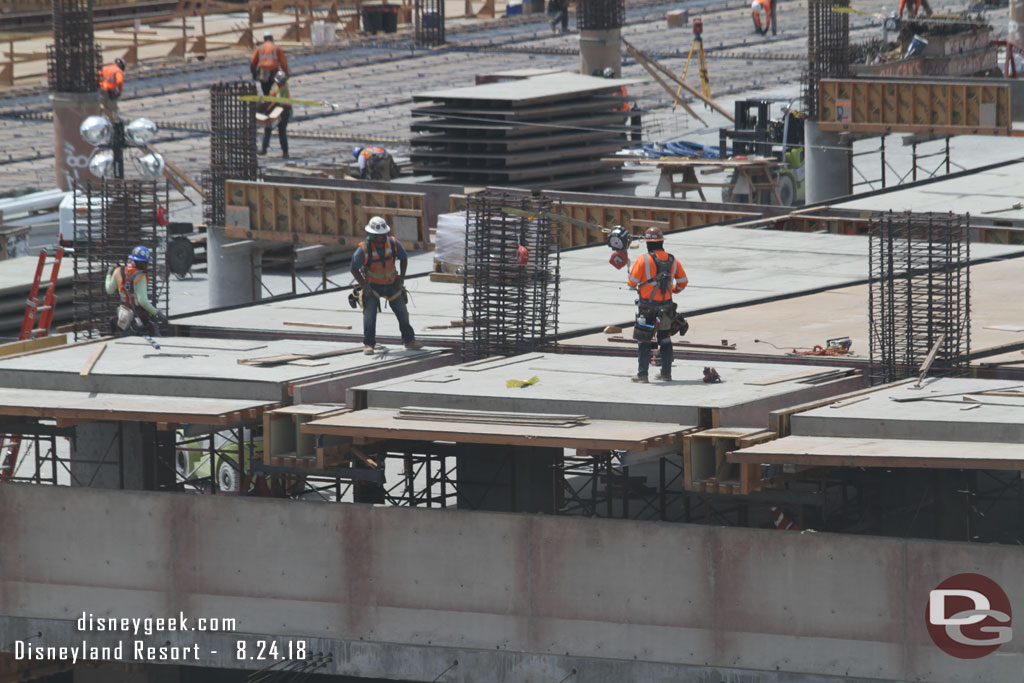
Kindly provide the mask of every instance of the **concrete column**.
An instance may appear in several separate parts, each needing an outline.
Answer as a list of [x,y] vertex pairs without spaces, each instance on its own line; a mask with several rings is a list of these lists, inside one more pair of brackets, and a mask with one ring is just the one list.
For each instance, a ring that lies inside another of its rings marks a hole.
[[250,303],[261,299],[261,252],[254,242],[226,238],[223,228],[209,227],[207,233],[207,265],[209,284],[209,307],[214,308]]
[[610,67],[614,69],[616,78],[621,75],[621,41],[619,28],[599,30],[579,30],[580,73],[586,75],[594,75],[595,70],[599,76],[604,69]]
[[145,484],[144,461],[151,448],[144,431],[144,424],[136,422],[94,422],[75,426],[75,437],[70,457],[71,463],[72,485],[95,488],[142,490]]
[[459,494],[459,507],[480,510],[555,514],[560,486],[555,486],[557,467],[563,455],[562,449],[483,445],[462,445],[462,453],[456,457],[457,482]]
[[83,140],[79,132],[81,123],[89,116],[101,114],[99,92],[92,93],[53,93],[53,118],[55,138],[55,177],[57,186],[62,190],[71,190],[74,182],[81,183],[93,177],[88,169],[88,162],[94,148]]
[[849,144],[841,144],[839,133],[820,130],[817,122],[807,121],[805,125],[806,195],[806,203],[810,204],[850,195],[851,172],[849,156]]

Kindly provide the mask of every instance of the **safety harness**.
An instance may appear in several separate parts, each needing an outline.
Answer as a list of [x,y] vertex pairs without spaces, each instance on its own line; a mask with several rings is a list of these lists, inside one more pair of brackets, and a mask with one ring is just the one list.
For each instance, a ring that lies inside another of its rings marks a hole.
[[649,257],[654,260],[656,268],[654,276],[648,280],[637,284],[638,295],[641,287],[652,285],[656,287],[649,297],[639,297],[639,304],[659,308],[666,306],[671,302],[665,300],[655,301],[653,297],[655,292],[660,292],[663,296],[669,292],[672,280],[672,274],[674,270],[675,259],[673,255],[669,254],[667,259],[663,261],[655,257],[653,253],[644,255],[645,259]]

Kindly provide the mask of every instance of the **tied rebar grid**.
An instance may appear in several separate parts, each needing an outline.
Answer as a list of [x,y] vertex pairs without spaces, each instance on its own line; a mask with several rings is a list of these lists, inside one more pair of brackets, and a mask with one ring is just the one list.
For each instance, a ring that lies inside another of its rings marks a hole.
[[[560,273],[559,226],[538,212],[552,211],[552,201],[547,197],[487,191],[470,196],[467,205],[466,258],[463,299],[463,355],[466,360],[497,355],[513,355],[535,350],[554,341],[557,334]],[[534,219],[505,212],[506,207],[539,214]],[[520,245],[528,251],[528,261],[521,265],[517,257]]]
[[620,28],[624,25],[625,13],[625,5],[624,0],[581,0],[578,6],[577,17],[577,29],[582,30],[599,30]]
[[256,84],[252,82],[225,82],[211,86],[210,169],[202,174],[203,187],[206,200],[204,204],[204,218],[208,226],[225,226],[225,180],[258,180],[259,169],[256,151],[256,125],[254,104],[240,100],[241,96],[257,96]]
[[424,46],[442,45],[446,42],[445,31],[445,5],[444,0],[415,0],[414,8],[415,14],[415,41],[417,45]]
[[844,12],[835,12],[835,8],[849,8],[849,0],[808,0],[808,69],[806,74],[805,95],[805,104],[808,117],[812,120],[818,120],[818,106],[819,81],[823,78],[843,78],[849,75],[850,50],[849,39],[849,15]]
[[47,65],[48,85],[51,92],[82,93],[98,91],[98,73],[102,66],[100,49],[94,40],[92,0],[53,0],[53,27],[54,45],[47,45]]
[[946,335],[928,374],[938,376],[949,376],[967,372],[970,349],[970,272],[969,218],[951,214],[890,213],[874,215],[870,222],[869,258],[870,262],[869,301],[870,371],[872,383],[885,383],[917,375],[921,364],[942,334]]
[[149,286],[148,295],[151,303],[166,313],[168,306],[168,270],[164,255],[167,231],[157,223],[157,207],[168,204],[168,188],[153,181],[104,179],[88,181],[74,188],[80,209],[74,212],[73,303],[75,339],[110,335],[120,297],[105,292],[105,277],[117,267],[125,265],[134,246],[144,245],[150,249],[152,261],[147,268]]

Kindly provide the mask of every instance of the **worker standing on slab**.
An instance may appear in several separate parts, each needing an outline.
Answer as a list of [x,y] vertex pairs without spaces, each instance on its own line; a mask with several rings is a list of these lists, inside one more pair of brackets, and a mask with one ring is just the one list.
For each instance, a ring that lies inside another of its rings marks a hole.
[[125,63],[123,59],[117,58],[113,63],[103,66],[99,73],[99,86],[106,102],[113,111],[117,111],[117,106],[118,100],[123,92]]
[[273,33],[264,33],[264,39],[260,46],[255,49],[250,62],[250,68],[253,79],[260,81],[263,95],[269,95],[274,83],[275,76],[279,70],[284,72],[286,76],[290,77],[290,72],[285,55],[282,49],[273,42]]
[[644,236],[648,253],[636,259],[631,268],[628,279],[629,287],[638,291],[638,312],[633,337],[638,341],[638,371],[632,382],[647,383],[652,350],[652,342],[656,335],[661,361],[661,370],[656,379],[670,382],[673,357],[671,335],[677,331],[685,331],[685,322],[677,314],[676,304],[672,300],[672,294],[680,292],[688,285],[688,279],[682,265],[675,257],[664,250],[664,236],[660,228],[652,227],[647,230]]
[[150,251],[146,246],[139,245],[133,249],[126,265],[118,267],[106,275],[105,290],[107,294],[118,294],[121,300],[114,323],[113,332],[123,337],[135,334],[155,334],[157,330],[157,323],[167,323],[166,316],[149,301],[148,294],[149,279],[146,270],[152,259]]
[[389,181],[401,173],[389,152],[385,148],[372,146],[362,147],[358,146],[353,148],[353,155],[358,163],[360,179],[382,180]]
[[373,355],[376,342],[376,324],[377,314],[383,302],[387,302],[396,315],[404,344],[407,349],[420,349],[423,343],[416,341],[414,331],[409,322],[407,303],[408,296],[403,286],[408,262],[407,253],[397,239],[392,235],[390,227],[382,217],[374,216],[364,228],[368,236],[357,248],[352,257],[351,272],[359,286],[356,296],[363,306],[364,354]]
[[[270,115],[267,121],[261,149],[257,153],[264,156],[267,152],[275,120],[278,130],[278,136],[284,160],[289,158],[286,128],[292,112],[292,105],[283,103],[268,102],[268,111]],[[275,77],[276,87],[269,96],[290,99],[290,93],[287,81],[288,77],[284,72],[279,70]],[[276,117],[274,109],[281,107],[281,112]]]
[[561,33],[568,33],[568,20],[569,0],[549,0],[548,3],[547,13],[552,32],[555,33],[559,32],[557,26],[560,22],[561,26]]

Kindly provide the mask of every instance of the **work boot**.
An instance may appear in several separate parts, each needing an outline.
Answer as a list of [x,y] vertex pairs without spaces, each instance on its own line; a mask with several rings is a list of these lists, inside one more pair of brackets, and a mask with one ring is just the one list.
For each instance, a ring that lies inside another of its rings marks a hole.
[[289,159],[289,153],[286,151],[285,150],[282,154],[282,158],[285,159]]
[[376,352],[373,346],[365,346],[363,350],[363,354],[366,355],[372,355]]
[[649,383],[648,376],[646,375],[639,375],[639,374],[631,378],[631,381],[635,383]]
[[667,373],[661,372],[655,376],[655,379],[661,381],[672,381],[671,373]]
[[405,344],[405,348],[411,350],[415,350],[420,349],[424,346],[422,342],[414,339]]
[[267,149],[268,148],[264,147],[257,151],[257,155],[266,155],[267,153]]

